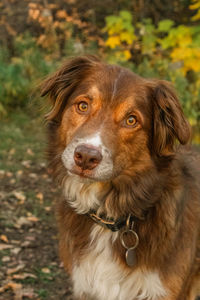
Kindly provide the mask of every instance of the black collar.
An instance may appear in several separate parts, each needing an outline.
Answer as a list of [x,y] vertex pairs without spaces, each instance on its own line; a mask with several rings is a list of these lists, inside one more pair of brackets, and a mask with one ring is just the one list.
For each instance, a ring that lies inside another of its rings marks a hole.
[[87,215],[95,222],[103,227],[105,227],[109,229],[114,232],[118,231],[124,227],[127,226],[131,228],[133,223],[134,223],[135,217],[132,215],[127,216],[129,217],[123,217],[116,220],[105,219],[102,217],[98,216],[95,212],[96,211],[90,211]]

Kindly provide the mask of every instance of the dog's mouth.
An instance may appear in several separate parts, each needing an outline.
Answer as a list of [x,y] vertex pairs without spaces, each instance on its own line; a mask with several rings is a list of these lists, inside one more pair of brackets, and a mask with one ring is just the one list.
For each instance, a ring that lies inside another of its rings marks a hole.
[[81,177],[82,178],[86,178],[95,179],[94,172],[89,170],[84,170],[76,168],[72,168],[74,169],[68,170],[69,173],[77,175]]
[[86,169],[85,170],[78,167],[74,165],[72,168],[67,168],[67,171],[69,176],[73,175],[77,175],[80,179],[84,180],[99,181],[108,181],[112,179],[113,178],[113,174],[112,170],[104,170],[102,171],[97,168],[95,169],[90,170]]
[[97,175],[96,175],[94,171],[87,170],[83,170],[76,168],[72,168],[74,169],[68,170],[68,174],[71,175],[77,175],[80,179],[84,180],[99,181],[103,181],[109,178],[105,178],[101,176],[101,177]]

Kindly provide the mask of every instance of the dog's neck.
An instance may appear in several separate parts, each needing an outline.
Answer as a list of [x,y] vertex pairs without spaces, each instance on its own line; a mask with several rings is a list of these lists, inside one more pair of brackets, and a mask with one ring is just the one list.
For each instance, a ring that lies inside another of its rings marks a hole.
[[[112,184],[108,182],[103,182],[87,181],[83,179],[76,175],[68,176],[64,184],[64,196],[69,205],[74,209],[77,214],[93,214],[94,221],[98,221],[98,218],[102,220],[102,224],[108,222],[114,222],[113,229],[122,226],[127,219],[128,215],[132,215],[135,219],[143,219],[147,211],[140,209],[132,209],[129,203],[134,201],[134,199],[130,199],[130,195],[126,194],[122,191],[121,193],[115,190]],[[122,204],[124,209],[118,208],[118,199],[124,202]]]

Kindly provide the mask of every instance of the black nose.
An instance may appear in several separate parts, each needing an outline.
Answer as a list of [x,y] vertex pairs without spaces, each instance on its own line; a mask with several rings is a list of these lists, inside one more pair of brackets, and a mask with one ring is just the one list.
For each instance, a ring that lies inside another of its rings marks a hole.
[[78,146],[77,146],[74,152],[74,160],[77,166],[78,165],[83,170],[91,170],[95,168],[101,161],[102,159],[102,155],[99,150],[91,146],[85,145],[80,145]]

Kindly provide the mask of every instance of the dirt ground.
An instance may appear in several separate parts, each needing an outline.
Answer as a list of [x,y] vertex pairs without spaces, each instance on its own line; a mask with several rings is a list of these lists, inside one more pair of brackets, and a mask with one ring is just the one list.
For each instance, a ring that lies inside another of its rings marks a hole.
[[[54,185],[50,176],[47,165],[42,153],[43,152],[42,139],[41,135],[35,135],[34,129],[35,122],[28,122],[28,118],[23,116],[5,123],[1,126],[0,137],[1,142],[0,149],[0,300],[44,299],[65,300],[72,300],[70,283],[59,259],[58,254],[58,245],[56,223],[54,213],[54,203],[59,195],[59,191]],[[36,152],[40,149],[40,155]]]

